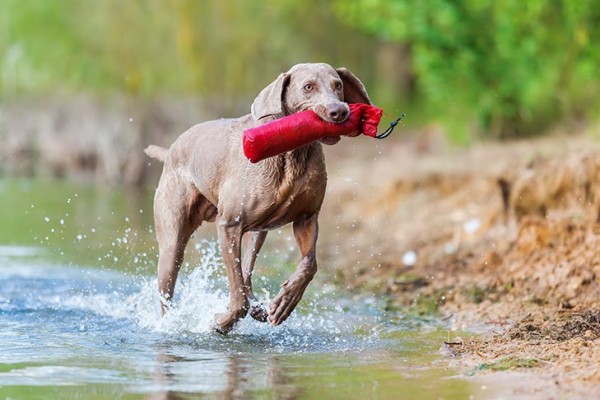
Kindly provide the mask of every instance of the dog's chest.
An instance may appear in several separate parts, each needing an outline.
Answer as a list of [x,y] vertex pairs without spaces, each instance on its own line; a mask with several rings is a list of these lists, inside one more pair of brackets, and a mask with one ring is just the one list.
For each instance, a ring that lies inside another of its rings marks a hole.
[[259,195],[254,197],[252,202],[247,206],[245,211],[248,228],[254,230],[274,229],[292,222],[303,216],[311,215],[319,211],[324,197],[327,179],[322,152],[319,146],[316,154],[309,153],[309,157],[304,160],[281,160],[277,171],[280,175],[274,174],[269,180],[265,180],[264,185]]

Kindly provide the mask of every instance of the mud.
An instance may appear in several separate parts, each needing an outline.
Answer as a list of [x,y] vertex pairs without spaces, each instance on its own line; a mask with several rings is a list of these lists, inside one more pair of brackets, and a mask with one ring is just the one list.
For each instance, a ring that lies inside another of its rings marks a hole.
[[481,144],[467,150],[451,150],[434,141],[432,146],[414,145],[415,141],[388,142],[368,155],[353,142],[329,151],[330,175],[334,175],[323,213],[336,215],[333,225],[322,218],[327,239],[337,239],[324,251],[338,261],[335,266],[339,280],[355,291],[373,291],[390,295],[390,306],[408,314],[437,315],[447,322],[450,330],[471,332],[467,334],[449,333],[449,342],[440,345],[452,361],[462,365],[465,373],[489,385],[503,386],[507,396],[519,398],[594,398],[600,396],[600,228],[598,221],[600,180],[600,144],[594,139],[600,132],[596,127],[585,135],[561,136],[504,144]]

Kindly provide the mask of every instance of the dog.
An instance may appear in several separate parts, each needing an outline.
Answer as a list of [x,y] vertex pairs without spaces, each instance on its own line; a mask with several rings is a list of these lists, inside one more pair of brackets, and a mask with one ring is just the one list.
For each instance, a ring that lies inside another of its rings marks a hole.
[[[171,303],[178,273],[184,257],[184,250],[192,234],[204,221],[216,223],[219,243],[227,273],[230,301],[227,312],[215,315],[216,330],[224,334],[249,313],[254,319],[277,326],[287,319],[301,299],[305,290],[317,271],[316,248],[318,233],[318,217],[326,190],[327,175],[321,142],[330,145],[338,142],[340,137],[327,138],[253,164],[243,156],[242,137],[244,130],[305,110],[313,110],[321,119],[334,123],[344,122],[349,116],[349,103],[372,104],[363,83],[346,68],[335,68],[323,63],[298,64],[279,76],[259,93],[251,107],[251,113],[239,118],[208,121],[194,126],[180,136],[169,149],[151,145],[144,149],[147,155],[164,163],[154,200],[155,227],[159,250],[158,265],[158,285],[163,316]],[[282,284],[281,289],[268,306],[258,303],[252,291],[252,277],[255,261],[269,230],[275,229],[293,223],[293,233],[302,257],[295,272]]]

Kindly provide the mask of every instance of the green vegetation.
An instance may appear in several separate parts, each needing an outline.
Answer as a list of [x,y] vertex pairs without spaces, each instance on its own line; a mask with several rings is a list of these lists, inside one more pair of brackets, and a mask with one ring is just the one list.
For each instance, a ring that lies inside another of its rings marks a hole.
[[445,292],[441,291],[436,291],[435,293],[427,294],[418,294],[411,305],[408,309],[408,313],[413,315],[426,316],[439,315],[439,307],[444,303],[445,299]]
[[318,0],[298,2],[215,1],[176,0],[167,2],[151,0],[136,2],[113,0],[94,1],[86,0],[0,0],[0,93],[4,96],[42,95],[58,91],[70,93],[80,91],[108,94],[117,92],[145,96],[165,94],[211,96],[254,95],[280,72],[301,61],[325,61],[337,65],[348,65],[360,70],[369,70],[370,44],[375,40],[335,21],[332,8],[320,6]]
[[532,368],[536,366],[539,361],[535,359],[531,358],[526,358],[506,357],[492,363],[483,363],[478,366],[477,370],[504,371],[517,368]]
[[[342,19],[363,30],[389,41],[403,43],[410,48],[416,85],[412,96],[434,115],[440,115],[449,123],[454,139],[467,142],[475,135],[489,135],[503,137],[535,133],[551,125],[565,120],[597,118],[600,102],[597,94],[600,88],[600,46],[600,2],[596,0],[533,0],[524,2],[517,0],[490,1],[486,0],[434,0],[423,2],[400,0],[360,0],[351,2],[337,1],[337,10]],[[467,129],[476,121],[475,130]]]
[[488,288],[482,288],[478,286],[473,286],[464,290],[464,295],[472,302],[476,304],[480,304],[485,300],[492,291],[492,289]]
[[413,126],[433,120],[443,123],[454,142],[465,143],[480,137],[505,138],[540,133],[560,123],[594,121],[600,113],[600,74],[600,0],[463,1],[437,0],[422,2],[404,0],[306,1],[200,1],[188,0],[127,2],[116,0],[0,0],[0,99],[69,95],[82,91],[103,96],[118,93],[150,97],[165,95],[206,97],[223,101],[247,102],[279,72],[300,61],[320,61],[347,66],[364,80],[375,102],[392,114],[408,111],[407,123]]

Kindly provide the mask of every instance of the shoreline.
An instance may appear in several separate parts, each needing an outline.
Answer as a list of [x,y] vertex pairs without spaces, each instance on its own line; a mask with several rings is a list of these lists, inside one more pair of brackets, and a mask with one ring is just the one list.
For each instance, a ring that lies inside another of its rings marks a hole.
[[[597,221],[600,202],[600,145],[587,135],[550,137],[504,144],[481,144],[469,150],[432,149],[421,153],[414,150],[414,142],[390,142],[385,155],[369,155],[369,171],[360,168],[353,156],[350,142],[345,149],[332,148],[328,155],[332,185],[322,215],[334,214],[335,227],[327,218],[322,218],[325,232],[335,232],[336,246],[327,248],[338,261],[335,269],[340,281],[352,290],[387,294],[391,299],[389,307],[411,314],[436,316],[448,322],[451,331],[477,332],[462,338],[450,337],[451,345],[441,345],[451,363],[495,394],[513,398],[591,398],[600,395],[600,262],[600,225]],[[512,193],[508,202],[503,199],[501,181],[509,182]]]

